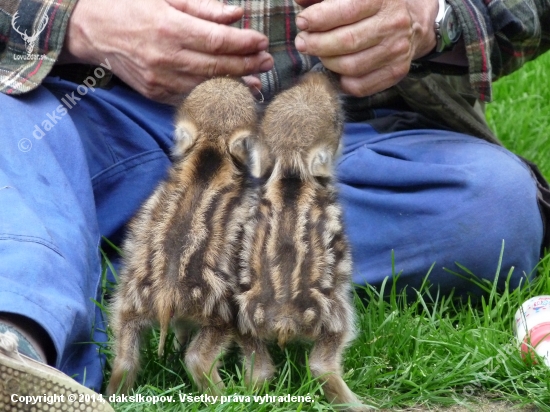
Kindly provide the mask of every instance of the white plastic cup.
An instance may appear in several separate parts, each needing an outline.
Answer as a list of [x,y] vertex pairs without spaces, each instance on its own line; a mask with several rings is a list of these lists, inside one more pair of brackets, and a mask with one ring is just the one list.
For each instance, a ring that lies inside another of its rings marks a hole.
[[517,311],[515,315],[515,324],[514,331],[519,345],[521,345],[521,351],[525,354],[530,354],[534,348],[535,352],[544,359],[545,364],[550,367],[550,295],[540,295],[532,298],[523,303]]

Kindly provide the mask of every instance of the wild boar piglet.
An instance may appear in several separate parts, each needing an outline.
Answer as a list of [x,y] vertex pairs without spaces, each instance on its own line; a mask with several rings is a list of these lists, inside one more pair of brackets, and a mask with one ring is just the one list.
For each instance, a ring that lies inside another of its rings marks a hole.
[[177,340],[181,343],[186,341],[193,328],[198,329],[188,346],[185,357],[185,363],[199,389],[221,390],[223,384],[217,369],[216,360],[234,339],[236,309],[233,296],[237,282],[237,245],[242,237],[242,226],[251,207],[247,205],[246,160],[247,141],[256,135],[257,121],[255,100],[245,85],[231,78],[216,78],[198,85],[185,100],[177,113],[174,151],[175,161],[166,180],[160,184],[130,223],[128,235],[123,245],[124,264],[120,274],[120,281],[111,306],[111,326],[114,336],[114,364],[108,392],[126,391],[133,386],[139,366],[139,349],[143,332],[156,324],[160,325],[159,357],[162,354],[169,325],[174,327]]
[[242,269],[239,276],[239,291],[236,297],[239,308],[239,345],[243,348],[247,383],[255,385],[271,378],[274,372],[273,362],[267,350],[266,341],[277,341],[281,348],[290,340],[304,340],[314,342],[308,362],[313,375],[324,382],[323,390],[330,401],[352,411],[362,411],[366,409],[342,379],[342,353],[355,335],[351,288],[352,261],[343,226],[341,209],[337,197],[333,168],[338,151],[343,128],[343,116],[337,90],[324,74],[313,73],[306,76],[299,84],[277,96],[268,106],[261,122],[259,140],[262,147],[253,149],[253,156],[260,166],[259,174],[267,179],[261,190],[259,203],[253,217],[246,223],[241,258]]

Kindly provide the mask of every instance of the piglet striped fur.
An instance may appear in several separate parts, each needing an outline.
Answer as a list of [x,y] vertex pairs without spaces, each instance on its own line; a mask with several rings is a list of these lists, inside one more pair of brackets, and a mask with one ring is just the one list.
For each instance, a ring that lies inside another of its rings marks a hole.
[[255,138],[257,123],[255,100],[245,85],[229,78],[216,78],[198,85],[185,100],[176,117],[176,139],[174,153],[176,159],[167,179],[156,189],[131,222],[128,235],[123,246],[124,264],[111,308],[111,326],[114,336],[114,363],[107,393],[125,392],[133,386],[139,367],[139,352],[143,331],[160,324],[159,357],[162,353],[169,326],[174,326],[177,340],[182,343],[187,341],[191,328],[199,328],[186,350],[185,363],[200,390],[210,389],[217,392],[224,387],[217,370],[217,360],[233,341],[236,330],[236,310],[233,296],[237,284],[238,246],[242,239],[242,228],[252,207],[247,201],[249,189],[245,165],[248,140]]
[[322,73],[310,73],[296,86],[278,95],[267,108],[260,129],[260,146],[253,150],[255,162],[260,165],[258,174],[266,177],[254,215],[246,224],[241,256],[242,268],[239,278],[239,292],[236,296],[239,308],[238,324],[239,332],[238,341],[243,350],[247,383],[255,385],[271,378],[275,369],[265,343],[274,340],[283,348],[288,341],[301,340],[315,342],[309,357],[309,365],[313,376],[324,382],[323,388],[328,400],[350,411],[362,411],[367,409],[342,380],[342,353],[355,334],[351,287],[352,261],[344,230],[332,168],[338,153],[343,127],[343,116],[337,91],[329,79]]

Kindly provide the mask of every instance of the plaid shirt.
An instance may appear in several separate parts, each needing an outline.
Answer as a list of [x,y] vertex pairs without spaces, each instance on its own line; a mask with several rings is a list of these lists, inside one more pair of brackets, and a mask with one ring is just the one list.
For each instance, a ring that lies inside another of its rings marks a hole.
[[[518,69],[527,61],[534,58],[550,48],[550,0],[447,0],[457,13],[463,32],[469,66],[469,78],[470,84],[477,97],[484,101],[491,101],[491,81]],[[52,68],[61,50],[68,20],[76,0],[0,0],[0,91],[9,94],[25,93],[37,87]],[[301,8],[291,0],[223,0],[229,3],[239,5],[245,9],[245,16],[237,25],[241,27],[255,29],[266,34],[270,40],[269,52],[275,57],[275,68],[269,72],[261,75],[264,93],[268,96],[291,85],[303,73],[309,70],[316,62],[316,58],[298,53],[293,45],[297,32],[295,17]],[[28,34],[25,39],[23,34],[26,30]]]

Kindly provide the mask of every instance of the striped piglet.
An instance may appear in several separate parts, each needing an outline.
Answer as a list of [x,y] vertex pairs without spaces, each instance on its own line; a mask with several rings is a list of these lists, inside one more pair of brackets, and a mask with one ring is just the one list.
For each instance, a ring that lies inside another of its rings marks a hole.
[[236,312],[233,296],[237,282],[238,248],[242,235],[242,228],[250,210],[246,167],[247,141],[255,136],[257,125],[255,100],[245,85],[229,78],[216,78],[198,85],[185,100],[176,117],[175,161],[166,181],[159,185],[131,222],[128,235],[123,246],[124,264],[111,308],[111,326],[114,336],[114,363],[107,393],[126,392],[133,385],[139,366],[139,352],[142,333],[156,324],[160,324],[159,356],[162,354],[169,325],[174,327],[177,340],[181,343],[187,341],[190,328],[199,328],[186,350],[185,363],[199,389],[221,390],[223,386],[216,363],[220,355],[233,341],[236,328]]
[[351,411],[362,411],[366,409],[342,379],[342,353],[355,334],[351,289],[352,261],[342,222],[342,213],[337,198],[333,167],[338,151],[343,128],[343,116],[337,91],[329,79],[322,73],[310,73],[296,86],[278,95],[267,108],[260,128],[259,145],[251,150],[260,167],[259,174],[268,177],[261,190],[260,201],[253,216],[245,226],[238,294],[236,298],[239,308],[238,324],[239,330],[238,341],[243,351],[247,382],[253,386],[271,378],[275,369],[265,343],[276,340],[281,348],[290,340],[306,340],[314,343],[309,359],[309,365],[313,376],[324,382],[323,388],[328,400]]

